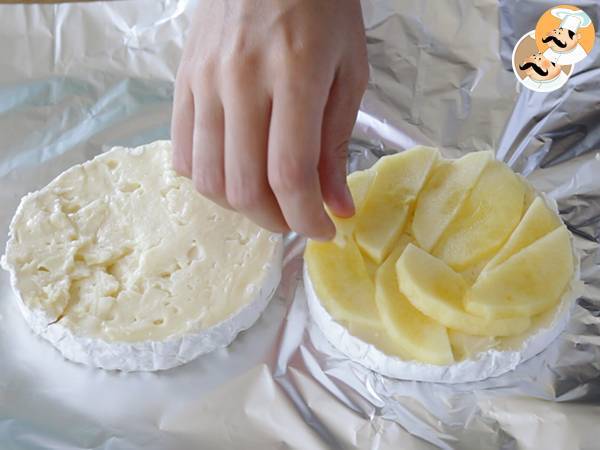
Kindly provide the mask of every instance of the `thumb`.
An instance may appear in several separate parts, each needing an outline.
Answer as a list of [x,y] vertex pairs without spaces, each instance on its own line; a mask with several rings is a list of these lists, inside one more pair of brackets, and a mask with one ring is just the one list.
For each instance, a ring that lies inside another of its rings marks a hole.
[[324,201],[334,215],[342,217],[351,217],[355,211],[353,201],[346,180],[346,168],[348,149],[348,145],[364,89],[361,83],[354,82],[350,79],[337,76],[332,85],[323,118],[321,151],[319,163],[319,172],[321,188]]

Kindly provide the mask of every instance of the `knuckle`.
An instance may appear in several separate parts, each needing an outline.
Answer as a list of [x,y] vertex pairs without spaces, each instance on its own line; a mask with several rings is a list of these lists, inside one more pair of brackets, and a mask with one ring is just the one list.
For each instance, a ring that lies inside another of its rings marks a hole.
[[205,93],[212,88],[213,82],[213,77],[209,74],[204,72],[200,72],[195,75],[190,84],[192,93],[194,97],[195,102],[204,97]]
[[299,33],[292,28],[281,28],[276,36],[276,48],[282,57],[286,59],[288,63],[293,62],[307,63],[314,60],[316,55],[318,55],[318,49],[322,48],[323,44],[322,40],[318,35],[309,33]]
[[341,163],[345,163],[347,158],[348,152],[349,140],[350,139],[346,138],[341,140],[332,148],[331,153],[332,159],[336,162]]
[[312,180],[313,172],[307,165],[288,159],[276,164],[273,169],[269,173],[269,183],[274,192],[285,194],[297,191],[304,185],[308,184]]
[[205,76],[211,76],[215,73],[218,66],[218,60],[216,56],[211,55],[206,57],[203,61],[197,63],[198,65],[198,72],[206,74]]
[[227,198],[228,202],[234,209],[242,211],[250,210],[254,209],[262,204],[265,197],[266,191],[259,186],[251,183],[230,183],[227,187]]
[[199,89],[204,89],[212,84],[215,78],[216,64],[216,59],[212,57],[208,57],[201,60],[195,61],[190,71],[187,76],[192,87]]
[[219,82],[225,91],[233,93],[233,95],[237,95],[241,92],[247,92],[248,86],[257,82],[257,72],[259,70],[259,62],[258,58],[252,55],[241,55],[234,58],[228,58],[223,61],[220,68]]
[[304,47],[297,49],[289,49],[285,50],[277,56],[274,68],[277,77],[285,82],[287,88],[297,90],[301,92],[311,92],[321,88],[322,83],[324,85],[331,74],[329,64],[321,61]]
[[247,72],[249,63],[248,62],[248,57],[244,55],[231,54],[231,55],[224,56],[220,64],[220,71],[221,75],[227,79],[235,79],[241,75]]
[[180,156],[176,156],[174,155],[172,159],[172,164],[173,170],[180,175],[185,176],[189,176],[189,169],[184,159]]
[[251,54],[253,51],[253,40],[250,36],[254,35],[248,26],[241,25],[237,30],[229,39],[223,49],[225,54],[234,57],[238,57]]
[[283,28],[277,31],[280,32],[276,38],[274,49],[277,54],[279,62],[283,65],[285,65],[293,61],[296,61],[306,56],[306,44],[304,40],[299,38],[291,29]]
[[251,48],[246,44],[235,44],[232,48],[222,54],[218,65],[220,76],[231,79],[235,79],[252,74],[259,67],[260,61],[260,57],[259,53]]
[[330,141],[329,145],[323,149],[323,151],[320,162],[320,170],[328,174],[332,172],[337,172],[343,169],[346,170],[346,164],[348,152],[348,147],[349,141],[343,137]]
[[[282,88],[293,98],[301,100],[313,98],[326,98],[327,91],[329,87],[322,74],[315,74],[314,76],[310,73],[311,69],[300,68],[300,67],[295,68],[289,67],[286,71],[282,71],[279,76]],[[303,76],[299,74],[306,74]]]
[[194,186],[199,193],[207,197],[212,198],[218,198],[222,197],[224,190],[224,181],[222,176],[214,172],[209,173],[196,173],[193,180]]
[[280,59],[280,63],[291,73],[297,73],[297,69],[311,67],[314,59],[314,56],[310,54],[306,46],[300,46],[293,48],[286,48],[283,54]]

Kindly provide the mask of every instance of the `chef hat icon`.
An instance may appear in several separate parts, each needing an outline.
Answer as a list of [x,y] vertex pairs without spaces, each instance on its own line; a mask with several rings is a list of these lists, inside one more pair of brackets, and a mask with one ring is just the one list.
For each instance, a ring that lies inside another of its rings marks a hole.
[[564,8],[555,8],[551,10],[551,14],[561,20],[560,27],[571,31],[575,33],[577,32],[579,28],[585,28],[591,24],[591,20],[589,16],[583,11],[579,10],[575,11],[570,9]]

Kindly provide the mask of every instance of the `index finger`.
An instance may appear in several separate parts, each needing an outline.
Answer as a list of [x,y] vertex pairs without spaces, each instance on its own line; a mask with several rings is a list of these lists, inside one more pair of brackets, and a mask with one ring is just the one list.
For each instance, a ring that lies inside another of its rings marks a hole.
[[276,85],[273,93],[272,110],[269,133],[268,154],[268,175],[269,183],[277,199],[282,212],[291,229],[310,238],[325,240],[332,239],[336,229],[324,209],[318,171],[319,158],[321,147],[321,130],[328,89],[319,89],[313,80],[304,79],[292,82],[288,80]]

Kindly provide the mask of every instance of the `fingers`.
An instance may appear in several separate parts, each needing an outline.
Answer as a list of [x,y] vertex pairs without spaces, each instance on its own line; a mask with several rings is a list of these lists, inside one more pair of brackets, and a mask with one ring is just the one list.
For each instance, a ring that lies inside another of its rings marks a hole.
[[[274,194],[269,186],[267,176],[267,152],[270,112],[270,100],[267,92],[260,89],[258,80],[245,80],[246,86],[242,81],[233,79],[225,88],[223,98],[225,106],[225,174],[226,194],[228,202],[233,208],[244,214],[260,226],[275,232],[289,231]],[[247,89],[247,84],[254,86],[253,90]]]
[[221,101],[214,88],[212,83],[206,81],[197,83],[194,92],[194,119],[193,142],[193,167],[192,179],[195,187],[201,194],[226,208],[231,208],[226,200],[225,185],[224,160],[224,131],[225,127],[223,107]]
[[288,225],[295,231],[311,238],[325,240],[333,238],[335,231],[334,225],[326,214],[323,206],[318,174],[318,167],[321,142],[321,129],[327,89],[320,89],[318,80],[294,77],[282,77],[285,81],[275,85],[269,133],[268,154],[268,179]]
[[189,178],[192,174],[192,152],[193,144],[192,139],[194,124],[194,111],[193,96],[188,83],[183,74],[182,67],[177,76],[175,86],[174,99],[171,126],[171,133],[173,148],[173,169],[180,174]]
[[319,173],[322,193],[324,201],[335,215],[342,217],[351,217],[354,213],[354,207],[351,195],[346,182],[346,166],[348,145],[362,96],[366,86],[366,77],[350,72],[346,75],[340,72],[333,83],[324,113],[321,150],[319,165]]
[[327,93],[320,92],[311,81],[291,81],[287,78],[275,89],[272,108],[267,92],[244,89],[242,83],[228,83],[220,98],[214,83],[197,83],[193,93],[186,83],[178,82],[176,89],[172,128],[174,147],[173,166],[179,173],[192,177],[196,189],[202,194],[224,207],[236,209],[263,227],[276,232],[284,232],[291,228],[300,233],[316,239],[330,239],[335,231],[333,225],[325,213],[322,202],[326,202],[334,214],[343,217],[351,216],[355,211],[346,183],[346,165],[347,147],[364,87],[364,81],[338,75],[331,87],[326,104],[322,99],[327,98]]
[[346,216],[353,214],[353,205],[345,184],[346,145],[353,125],[360,95],[348,94],[348,86],[356,90],[341,77],[333,84],[337,69],[345,60],[351,74],[359,61],[367,62],[360,1],[344,2],[344,8],[338,8],[336,2],[267,2],[271,6],[257,7],[256,2],[230,2],[208,1],[198,8],[183,56],[183,71],[177,82],[172,128],[174,147],[173,165],[180,173],[191,177],[199,193],[226,207],[231,207],[248,216],[258,224],[275,231],[290,229],[313,238],[330,239],[336,230],[324,210],[323,198],[335,214]]

